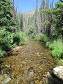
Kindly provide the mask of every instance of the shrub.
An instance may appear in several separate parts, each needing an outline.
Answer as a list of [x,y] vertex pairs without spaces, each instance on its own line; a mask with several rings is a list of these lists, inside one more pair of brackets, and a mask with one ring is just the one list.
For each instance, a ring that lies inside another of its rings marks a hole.
[[54,40],[50,45],[49,43],[49,48],[53,49],[52,50],[52,55],[53,57],[57,57],[60,58],[63,53],[63,41],[60,39],[56,40]]
[[25,34],[22,32],[11,33],[9,32],[5,29],[1,29],[0,32],[0,57],[3,57],[4,55],[4,51],[7,52],[10,50],[12,50],[10,49],[16,45],[23,44],[27,43],[27,39]]
[[26,44],[28,40],[27,41],[26,35],[22,32],[16,32],[13,37],[13,43],[16,43],[16,45],[22,44]]
[[13,39],[13,43],[17,45],[20,43],[20,36],[18,34],[14,34]]
[[3,57],[5,57],[3,56],[7,53],[1,49],[0,50],[0,58]]
[[35,32],[34,28],[29,27],[27,30],[27,35],[34,37],[35,36]]
[[47,36],[48,35],[42,34],[41,35],[37,35],[35,36],[35,40],[39,41],[46,42],[49,40]]
[[60,58],[61,56],[61,51],[58,49],[54,49],[56,50],[52,50],[52,56],[55,57]]
[[6,26],[6,30],[10,32],[15,32],[16,31],[15,27],[11,26],[7,27]]
[[31,34],[32,38],[35,38],[36,34],[34,33]]

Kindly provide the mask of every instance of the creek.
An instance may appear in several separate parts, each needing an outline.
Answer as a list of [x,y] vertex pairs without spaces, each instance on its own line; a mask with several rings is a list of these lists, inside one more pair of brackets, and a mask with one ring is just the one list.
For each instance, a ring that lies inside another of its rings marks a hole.
[[10,84],[49,84],[48,80],[46,79],[47,75],[47,73],[49,73],[53,68],[53,66],[54,68],[57,62],[57,59],[56,58],[52,58],[51,54],[51,50],[47,48],[44,47],[44,43],[40,42],[38,42],[30,38],[29,37],[29,41],[28,44],[20,46],[19,46],[15,48],[10,52],[11,54],[11,56],[8,56],[4,58],[0,58],[0,84],[2,84],[2,80],[3,82],[4,80],[1,76],[2,74],[6,74],[12,79],[7,83]]

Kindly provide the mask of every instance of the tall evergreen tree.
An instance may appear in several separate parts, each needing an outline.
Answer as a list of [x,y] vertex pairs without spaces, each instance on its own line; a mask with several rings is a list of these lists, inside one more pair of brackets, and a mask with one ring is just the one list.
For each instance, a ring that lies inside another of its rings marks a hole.
[[55,24],[55,31],[57,36],[61,34],[62,36],[63,34],[63,1],[61,0],[60,1],[56,3],[56,5],[54,9],[48,9],[44,10],[46,14],[49,14],[54,16],[54,18],[53,18],[49,20],[47,21],[49,21],[48,24],[50,21],[51,24]]
[[61,34],[63,35],[63,0],[60,0],[60,1],[56,3],[56,7],[53,11],[53,13],[55,16],[56,29],[58,35]]
[[13,21],[12,10],[12,2],[9,0],[0,0],[0,27],[6,26],[6,30],[10,31],[8,32],[13,32],[15,29],[10,26],[13,26],[15,25],[14,19]]
[[9,0],[0,0],[0,49],[5,50],[3,51],[7,51],[11,49],[13,41],[13,37],[12,33],[15,32],[15,27],[14,29],[15,23],[13,19],[12,12],[12,2]]
[[11,8],[12,10],[11,2],[8,0],[0,0],[0,24],[1,28],[3,26],[9,26],[10,22],[11,23],[12,16],[11,12],[12,12]]

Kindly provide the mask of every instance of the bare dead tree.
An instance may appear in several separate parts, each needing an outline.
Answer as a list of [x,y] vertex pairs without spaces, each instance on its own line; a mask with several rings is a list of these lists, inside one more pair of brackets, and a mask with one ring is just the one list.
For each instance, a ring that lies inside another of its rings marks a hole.
[[[47,30],[45,30],[47,35],[50,35],[51,29],[51,25],[49,23],[48,26],[47,24],[45,29]],[[49,9],[49,0],[46,0],[45,9]],[[52,17],[48,14],[45,15],[45,20],[50,20],[51,18]]]
[[46,0],[45,9],[48,9],[49,7],[49,0]]
[[38,0],[36,0],[36,8],[35,13],[35,17],[36,29],[36,33],[38,33],[39,35],[40,31],[40,20],[38,7]]
[[13,19],[16,20],[16,11],[14,5],[14,0],[13,1]]
[[45,8],[45,0],[42,0],[40,8],[43,9]]
[[36,30],[36,33],[38,33],[38,27],[37,22],[38,10],[38,0],[36,0],[36,5],[35,16],[35,21],[36,25],[35,23]]
[[43,25],[42,24],[44,22],[45,18],[45,14],[42,13],[42,10],[45,9],[45,0],[42,0],[40,8],[40,13],[41,21],[41,33],[45,33],[45,26]]

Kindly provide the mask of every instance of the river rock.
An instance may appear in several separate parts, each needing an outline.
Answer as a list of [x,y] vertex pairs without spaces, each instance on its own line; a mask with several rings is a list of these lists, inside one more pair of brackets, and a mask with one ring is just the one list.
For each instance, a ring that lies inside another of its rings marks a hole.
[[34,54],[38,55],[36,56],[40,56],[40,53],[38,52]]
[[59,78],[59,79],[63,80],[63,66],[59,66],[54,68],[53,69],[53,74]]
[[8,76],[10,75],[5,74],[1,74],[3,75],[0,75],[0,84],[6,84],[12,79]]
[[12,78],[8,77],[1,83],[3,84],[7,84],[11,79]]

